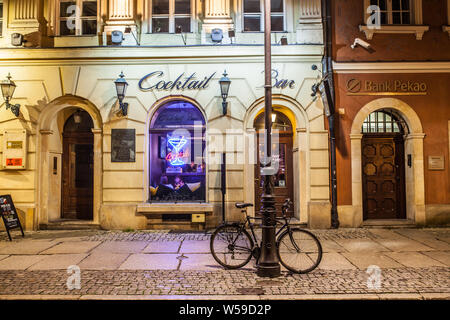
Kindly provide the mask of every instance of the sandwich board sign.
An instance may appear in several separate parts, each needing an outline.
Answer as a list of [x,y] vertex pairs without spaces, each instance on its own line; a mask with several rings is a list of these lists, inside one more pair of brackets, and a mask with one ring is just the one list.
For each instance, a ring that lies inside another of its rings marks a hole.
[[10,241],[12,241],[10,233],[10,229],[20,228],[23,237],[24,237],[24,233],[14,204],[10,195],[0,195],[0,212],[3,221]]

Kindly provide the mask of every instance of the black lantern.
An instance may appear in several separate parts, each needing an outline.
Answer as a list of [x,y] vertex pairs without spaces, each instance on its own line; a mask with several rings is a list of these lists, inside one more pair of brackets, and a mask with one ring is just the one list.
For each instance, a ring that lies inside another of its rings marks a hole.
[[119,101],[119,105],[123,115],[125,116],[127,115],[128,103],[123,102],[128,84],[126,80],[124,79],[124,75],[122,71],[118,79],[116,79],[114,83],[115,83],[117,95]]
[[223,76],[219,81],[221,91],[221,95],[223,100],[222,103],[223,111],[223,115],[226,115],[227,113],[227,106],[228,104],[226,100],[227,100],[229,90],[231,82],[231,81],[227,76],[226,69],[223,74]]
[[17,104],[13,105],[9,103],[11,100],[15,91],[16,87],[15,83],[11,80],[11,77],[9,73],[6,80],[2,81],[0,84],[2,92],[3,97],[5,101],[6,109],[12,108],[11,109],[11,110],[16,117],[18,117],[20,112],[20,104]]

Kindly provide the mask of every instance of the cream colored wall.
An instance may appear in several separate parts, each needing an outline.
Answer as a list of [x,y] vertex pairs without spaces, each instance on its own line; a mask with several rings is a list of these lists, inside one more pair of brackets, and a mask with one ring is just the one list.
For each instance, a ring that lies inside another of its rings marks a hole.
[[[236,48],[219,48],[198,47],[184,49],[182,57],[179,48],[141,48],[49,50],[36,49],[32,51],[16,50],[0,51],[0,58],[13,56],[23,60],[19,65],[9,61],[0,66],[0,77],[10,72],[17,86],[13,102],[22,104],[22,114],[17,120],[9,110],[0,109],[0,128],[10,128],[16,126],[29,128],[31,134],[29,140],[29,170],[12,172],[0,171],[1,192],[11,191],[17,203],[38,207],[40,214],[34,220],[43,223],[58,217],[60,199],[52,198],[61,188],[54,182],[59,179],[51,174],[52,156],[61,152],[61,134],[64,122],[73,110],[73,106],[87,108],[96,123],[96,136],[102,139],[96,150],[99,161],[95,177],[99,188],[94,197],[99,197],[95,219],[106,226],[117,228],[130,220],[121,218],[120,223],[115,220],[113,207],[120,204],[123,208],[121,212],[134,212],[137,204],[148,200],[148,148],[147,144],[148,123],[160,100],[168,96],[185,96],[199,105],[207,120],[208,140],[214,136],[224,139],[223,130],[236,129],[234,136],[238,141],[244,138],[243,132],[251,106],[263,97],[262,80],[262,47]],[[322,105],[311,102],[310,89],[316,77],[310,66],[321,62],[322,46],[273,47],[273,67],[279,71],[280,78],[293,79],[296,84],[294,89],[274,89],[274,94],[294,101],[286,108],[297,108],[295,112],[302,115],[297,121],[300,127],[309,128],[298,132],[298,161],[307,169],[296,172],[299,184],[305,182],[312,187],[297,188],[304,192],[295,196],[300,202],[298,215],[303,221],[307,220],[308,202],[328,200],[327,174],[328,166],[322,153],[327,153],[327,135],[323,127]],[[231,162],[232,157],[245,159],[246,148],[236,150],[229,147],[208,145],[207,154],[209,158],[224,150],[228,156],[228,170],[227,212],[233,217],[239,214],[234,207],[234,202],[246,200],[254,201],[254,194],[248,193],[253,186],[253,179],[247,180],[245,164]],[[158,70],[164,71],[164,80],[173,80],[181,73],[190,74],[194,72],[200,78],[217,72],[206,90],[182,90],[142,92],[136,83],[146,74]],[[136,163],[111,163],[110,137],[112,128],[136,128]],[[207,168],[208,201],[216,206],[215,213],[220,215],[220,180],[218,164],[209,164]],[[114,81],[122,70],[129,84],[125,101],[129,103],[129,113],[127,117],[119,117]],[[221,99],[218,81],[225,68],[232,82],[229,95],[229,114],[225,117],[221,116]],[[133,225],[146,228],[141,216],[137,218]],[[7,184],[13,175],[15,189],[11,189]],[[43,56],[54,57],[58,60],[35,60]],[[36,144],[40,153],[40,159],[36,158]],[[67,60],[74,56],[80,57],[77,61]],[[35,168],[37,163],[43,168],[41,172]],[[40,131],[36,135],[37,125]]]

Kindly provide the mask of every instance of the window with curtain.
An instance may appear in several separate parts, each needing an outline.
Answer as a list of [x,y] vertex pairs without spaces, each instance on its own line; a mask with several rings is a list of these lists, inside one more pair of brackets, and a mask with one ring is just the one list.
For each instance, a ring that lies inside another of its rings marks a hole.
[[152,4],[151,6],[152,10],[151,27],[152,33],[172,33],[191,32],[191,23],[192,9],[191,0],[152,0]]
[[59,35],[64,36],[73,35],[71,36],[92,35],[97,35],[97,0],[60,0],[58,8],[59,10]]
[[[264,0],[243,0],[243,32],[260,32],[264,31]],[[276,32],[285,31],[285,7],[284,0],[271,0],[271,28],[272,32]]]

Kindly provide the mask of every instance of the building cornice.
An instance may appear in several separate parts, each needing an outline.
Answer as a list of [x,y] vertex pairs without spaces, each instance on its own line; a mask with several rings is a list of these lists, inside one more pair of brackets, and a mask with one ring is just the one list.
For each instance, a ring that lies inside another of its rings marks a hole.
[[[0,49],[0,65],[29,64],[63,64],[67,63],[100,64],[111,64],[118,63],[137,64],[141,63],[160,64],[166,61],[172,63],[201,63],[207,61],[208,63],[232,61],[239,62],[260,61],[264,56],[264,46],[190,46],[188,47],[116,47],[64,48]],[[289,46],[274,46],[271,51],[275,62],[284,62],[315,61],[323,56],[323,45],[291,45]]]
[[333,68],[335,73],[450,73],[450,61],[448,62],[355,62],[333,62]]

